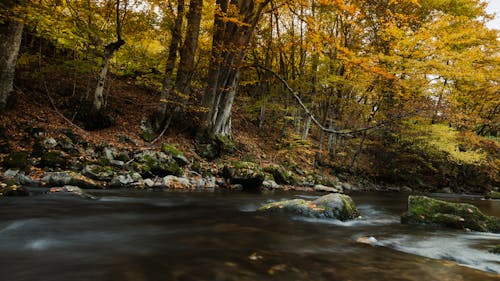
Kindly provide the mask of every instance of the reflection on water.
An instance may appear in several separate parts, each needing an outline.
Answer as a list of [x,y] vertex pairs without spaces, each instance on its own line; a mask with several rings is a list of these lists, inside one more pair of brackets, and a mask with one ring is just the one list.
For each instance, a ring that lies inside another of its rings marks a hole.
[[[314,199],[311,195],[278,194],[274,195],[242,194],[199,194],[116,191],[95,191],[101,199],[94,201],[54,194],[23,198],[0,198],[0,276],[6,281],[37,280],[117,280],[354,280],[498,280],[500,257],[487,252],[488,248],[499,243],[500,235],[424,228],[399,224],[399,214],[404,211],[406,197],[399,194],[358,194],[353,196],[362,214],[360,219],[350,222],[292,217],[283,214],[265,215],[254,212],[262,202],[303,197]],[[498,215],[498,202],[481,201],[477,198],[464,198],[489,213]],[[377,246],[355,243],[360,236],[375,237]]]

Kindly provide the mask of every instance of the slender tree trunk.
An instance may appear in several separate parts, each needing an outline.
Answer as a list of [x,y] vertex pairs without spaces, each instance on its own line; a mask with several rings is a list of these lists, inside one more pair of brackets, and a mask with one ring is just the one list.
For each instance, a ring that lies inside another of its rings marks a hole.
[[178,0],[177,11],[177,16],[175,20],[174,28],[172,30],[171,39],[169,49],[162,86],[160,97],[160,99],[155,115],[153,116],[152,125],[155,131],[158,131],[165,126],[166,117],[167,111],[168,100],[171,94],[172,85],[173,77],[172,79],[173,72],[177,58],[177,55],[182,37],[182,29],[184,13],[184,0]]
[[[121,48],[125,43],[121,36],[123,18],[121,16],[121,0],[116,0],[116,29],[117,41],[116,41],[105,46],[103,61],[99,75],[92,103],[91,114],[97,116],[102,112],[104,104],[104,94],[103,96],[105,82],[106,80],[111,60],[115,52]],[[124,0],[123,4],[125,5],[125,12],[128,4],[128,0]]]
[[110,44],[105,47],[105,51],[101,68],[98,78],[97,85],[94,94],[92,105],[92,113],[98,113],[102,111],[104,106],[104,95],[103,95],[105,83],[110,65],[110,61],[114,54],[121,46],[125,44],[125,40],[119,39],[119,40]]
[[6,108],[10,97],[13,91],[13,85],[14,81],[16,64],[22,37],[23,26],[24,26],[22,22],[8,21],[0,25],[0,111]]

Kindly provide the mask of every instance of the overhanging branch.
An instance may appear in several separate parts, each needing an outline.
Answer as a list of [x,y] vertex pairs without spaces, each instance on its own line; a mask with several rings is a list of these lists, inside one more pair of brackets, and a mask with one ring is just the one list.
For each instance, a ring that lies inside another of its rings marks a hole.
[[349,135],[363,132],[374,129],[380,128],[384,126],[384,123],[373,126],[363,128],[347,130],[336,130],[324,127],[315,117],[312,113],[302,101],[300,97],[296,91],[287,83],[285,79],[271,69],[265,66],[259,65],[253,65],[253,67],[259,68],[264,70],[272,74],[280,81],[281,81],[286,88],[290,92],[313,122],[315,124],[323,131],[327,133],[341,135]]

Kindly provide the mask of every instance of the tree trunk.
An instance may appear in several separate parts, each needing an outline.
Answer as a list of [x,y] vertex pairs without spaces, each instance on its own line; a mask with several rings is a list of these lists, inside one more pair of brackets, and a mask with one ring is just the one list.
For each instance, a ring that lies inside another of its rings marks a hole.
[[179,0],[177,8],[177,16],[175,20],[175,24],[172,30],[171,39],[169,49],[161,91],[159,104],[156,111],[155,115],[153,116],[152,125],[154,130],[158,131],[165,126],[169,126],[165,124],[166,120],[166,116],[167,110],[168,100],[170,96],[172,87],[172,77],[175,66],[177,55],[182,37],[182,29],[184,13],[184,0]]
[[181,96],[181,100],[186,100],[190,93],[190,84],[195,68],[195,57],[198,46],[198,42],[201,19],[201,13],[203,4],[203,0],[191,0],[190,5],[189,12],[187,16],[187,21],[188,21],[186,37],[180,52],[180,56],[181,56],[176,79],[175,89]]
[[104,94],[103,96],[105,82],[108,72],[110,64],[110,61],[113,55],[119,48],[125,44],[125,40],[119,39],[118,41],[108,44],[105,48],[105,52],[103,57],[103,61],[99,75],[97,85],[95,90],[93,99],[91,112],[95,114],[99,113],[103,110],[104,102]]
[[227,13],[229,3],[238,8],[239,12],[237,16],[239,21],[243,24],[225,20],[219,15],[215,18],[212,55],[212,64],[218,64],[210,66],[208,77],[208,86],[205,96],[206,106],[209,111],[207,115],[207,131],[212,137],[221,136],[230,137],[231,133],[231,111],[237,85],[239,73],[245,54],[246,49],[249,43],[253,31],[264,8],[270,0],[259,1],[251,0],[216,0],[222,13]]
[[15,68],[16,64],[22,37],[22,33],[24,24],[22,22],[8,21],[0,25],[0,111],[6,108],[10,97],[13,91],[13,86],[15,74]]

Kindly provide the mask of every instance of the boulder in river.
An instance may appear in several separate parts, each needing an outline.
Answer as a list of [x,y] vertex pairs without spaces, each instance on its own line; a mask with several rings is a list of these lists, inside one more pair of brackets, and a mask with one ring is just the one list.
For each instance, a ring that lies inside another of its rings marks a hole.
[[351,197],[343,194],[333,193],[320,197],[314,201],[310,201],[302,199],[295,199],[276,202],[265,204],[260,207],[258,211],[271,213],[276,212],[281,212],[308,217],[317,218],[332,218],[344,221],[353,219],[359,216],[359,213]]
[[489,191],[485,196],[486,199],[500,199],[500,192],[498,191]]
[[484,232],[500,232],[500,218],[486,215],[481,212],[478,208],[470,204],[462,203],[453,203],[435,199],[424,196],[408,196],[408,210],[401,216],[401,222],[405,224],[427,224],[436,225],[458,229],[467,229]]

